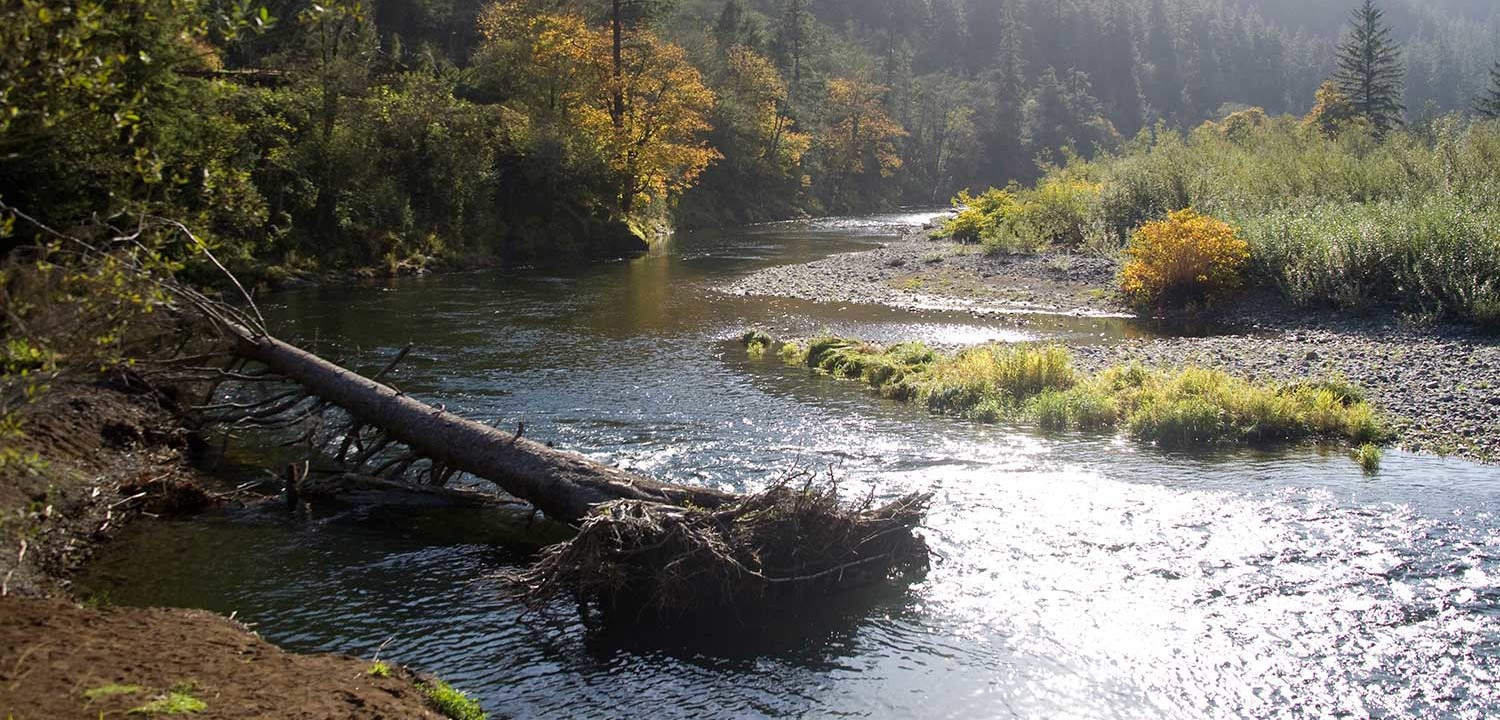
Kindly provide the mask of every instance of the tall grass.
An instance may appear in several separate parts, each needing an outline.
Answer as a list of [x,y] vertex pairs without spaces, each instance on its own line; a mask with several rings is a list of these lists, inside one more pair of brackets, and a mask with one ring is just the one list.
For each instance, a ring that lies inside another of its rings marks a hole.
[[1382,305],[1500,325],[1500,121],[1474,121],[1452,115],[1378,139],[1356,128],[1331,139],[1288,116],[1228,131],[1226,126],[1210,122],[1188,133],[1151,127],[1118,152],[1054,169],[1042,182],[1087,181],[1101,187],[1089,216],[1121,245],[1138,226],[1187,207],[1220,218],[1241,229],[1250,246],[1259,281],[1282,291],[1293,304],[1359,309]]
[[1360,390],[1339,377],[1306,379],[1287,383],[1260,383],[1206,368],[1149,369],[1138,364],[1116,366],[1091,376],[1076,371],[1070,353],[1056,345],[986,345],[950,355],[940,355],[921,343],[906,343],[886,348],[850,338],[820,337],[787,356],[788,360],[839,377],[864,381],[887,397],[923,405],[933,412],[987,422],[1010,420],[1031,422],[1046,430],[1124,430],[1134,438],[1170,448],[1235,444],[1271,444],[1316,440],[1362,444],[1383,442],[1390,435]]

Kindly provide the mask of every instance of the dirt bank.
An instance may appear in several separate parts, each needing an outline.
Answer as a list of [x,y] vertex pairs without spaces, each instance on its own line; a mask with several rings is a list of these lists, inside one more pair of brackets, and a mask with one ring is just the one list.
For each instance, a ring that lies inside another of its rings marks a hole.
[[396,719],[442,717],[428,708],[410,673],[394,668],[385,678],[370,674],[371,662],[330,655],[297,655],[281,651],[230,620],[207,612],[160,609],[85,609],[62,600],[6,598],[0,606],[0,673],[0,715],[21,720],[115,717],[154,715],[138,710],[169,699],[175,689],[184,705],[189,697],[203,706],[190,717],[207,719]]
[[171,412],[172,397],[134,391],[119,381],[113,384],[63,384],[47,392],[21,415],[26,435],[18,448],[40,460],[28,467],[9,466],[0,475],[0,659],[0,717],[16,720],[117,717],[156,701],[170,702],[173,687],[205,706],[193,718],[438,718],[407,672],[396,668],[385,678],[366,675],[371,663],[341,657],[294,655],[280,651],[237,624],[209,612],[171,609],[84,609],[69,595],[68,575],[123,524],[141,516],[192,512],[218,501],[200,488],[188,459],[197,443]]
[[[1465,327],[1439,325],[1413,326],[1392,315],[1354,316],[1289,308],[1275,294],[1263,293],[1240,302],[1211,321],[1236,330],[1199,337],[1170,336],[1124,340],[1115,345],[1071,347],[1080,365],[1088,369],[1134,360],[1159,367],[1195,363],[1253,377],[1278,379],[1338,373],[1364,388],[1400,434],[1400,446],[1417,451],[1457,455],[1490,462],[1500,461],[1500,338],[1475,334]],[[1115,288],[1116,263],[1105,259],[1055,255],[986,257],[950,243],[929,240],[915,233],[877,249],[839,255],[812,263],[762,270],[723,289],[736,294],[795,297],[830,302],[879,304],[915,310],[962,309],[978,317],[1020,311],[1097,313],[1122,311]]]

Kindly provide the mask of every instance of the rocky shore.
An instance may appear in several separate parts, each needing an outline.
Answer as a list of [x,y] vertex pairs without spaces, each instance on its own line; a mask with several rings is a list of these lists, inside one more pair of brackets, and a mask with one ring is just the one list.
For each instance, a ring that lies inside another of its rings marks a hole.
[[[1390,313],[1359,317],[1329,312],[1310,312],[1288,307],[1271,293],[1250,297],[1212,320],[1220,330],[1193,337],[1150,328],[1140,337],[1105,345],[1084,345],[1071,348],[1080,367],[1091,370],[1133,360],[1155,366],[1204,365],[1255,378],[1272,379],[1340,375],[1363,388],[1399,434],[1398,446],[1414,451],[1460,456],[1488,462],[1500,462],[1500,338],[1476,334],[1466,327],[1410,323]],[[872,250],[838,255],[810,263],[763,270],[723,288],[733,294],[793,297],[828,302],[879,304],[917,311],[960,310],[977,317],[1018,312],[1101,314],[1126,312],[1114,287],[1119,264],[1104,258],[1052,254],[988,257],[969,248],[912,234]]]
[[1054,254],[985,256],[977,247],[929,240],[920,234],[909,234],[876,249],[837,255],[809,263],[765,269],[744,278],[723,289],[731,294],[791,297],[824,302],[848,302],[885,305],[907,309],[961,309],[979,313],[1021,310],[1091,314],[1124,312],[1111,284],[1118,267],[1113,260],[1087,256]]

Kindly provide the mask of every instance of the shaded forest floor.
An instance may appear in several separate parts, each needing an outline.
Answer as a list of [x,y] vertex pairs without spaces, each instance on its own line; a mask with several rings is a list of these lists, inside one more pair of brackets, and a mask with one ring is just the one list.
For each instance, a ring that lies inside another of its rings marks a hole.
[[[1069,347],[1082,369],[1092,370],[1132,360],[1160,368],[1196,364],[1254,378],[1279,380],[1339,374],[1363,388],[1399,434],[1399,445],[1410,450],[1500,463],[1500,337],[1481,335],[1464,326],[1411,323],[1393,314],[1355,315],[1290,307],[1273,293],[1255,293],[1213,318],[1210,332],[1187,332],[1143,327],[1141,334],[1106,345],[1079,345]],[[765,269],[723,288],[731,294],[793,297],[825,302],[875,304],[917,311],[956,310],[1000,323],[1016,313],[1113,314],[1127,312],[1117,290],[1115,260],[1077,255],[1046,254],[988,257],[971,248],[929,240],[919,232],[871,250],[842,254],[805,264]]]
[[237,623],[211,613],[191,610],[81,607],[69,593],[68,576],[97,546],[143,513],[162,515],[191,512],[215,501],[199,487],[189,461],[192,440],[158,396],[99,385],[58,385],[24,411],[22,450],[35,453],[42,463],[31,469],[8,467],[0,476],[0,574],[4,581],[0,616],[0,717],[19,719],[123,717],[132,710],[204,703],[192,717],[341,719],[346,718],[438,718],[407,672],[393,667],[386,678],[367,675],[370,663],[350,658],[285,654]]

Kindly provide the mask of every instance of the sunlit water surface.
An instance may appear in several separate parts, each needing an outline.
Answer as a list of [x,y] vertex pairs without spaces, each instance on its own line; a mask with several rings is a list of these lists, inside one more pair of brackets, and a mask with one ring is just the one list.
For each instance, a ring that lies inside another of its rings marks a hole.
[[938,419],[848,384],[746,356],[729,338],[752,323],[792,336],[827,330],[883,340],[918,338],[947,343],[1063,338],[1071,342],[1105,342],[1136,332],[1123,320],[1034,316],[997,319],[721,295],[711,288],[768,265],[802,262],[857,247],[925,216],[889,216],[775,225],[681,236],[648,257],[560,274],[473,273],[410,280],[379,287],[306,289],[279,295],[267,303],[281,332],[370,371],[410,340],[418,348],[395,379],[405,390],[479,419],[527,424],[527,435],[677,481],[751,489],[793,467],[832,468],[849,493],[937,492],[926,532],[938,558],[925,580],[907,588],[878,588],[766,625],[587,632],[568,616],[529,620],[497,591],[496,575],[521,559],[448,514],[314,508],[311,517],[251,509],[188,522],[139,525],[95,564],[83,585],[120,603],[187,605],[234,613],[274,641],[292,649],[374,655],[440,674],[504,717],[919,717],[924,718],[1487,717],[1500,710],[1498,468],[1392,452],[1372,480],[1340,450],[1171,455],[1110,437],[1057,435]]

